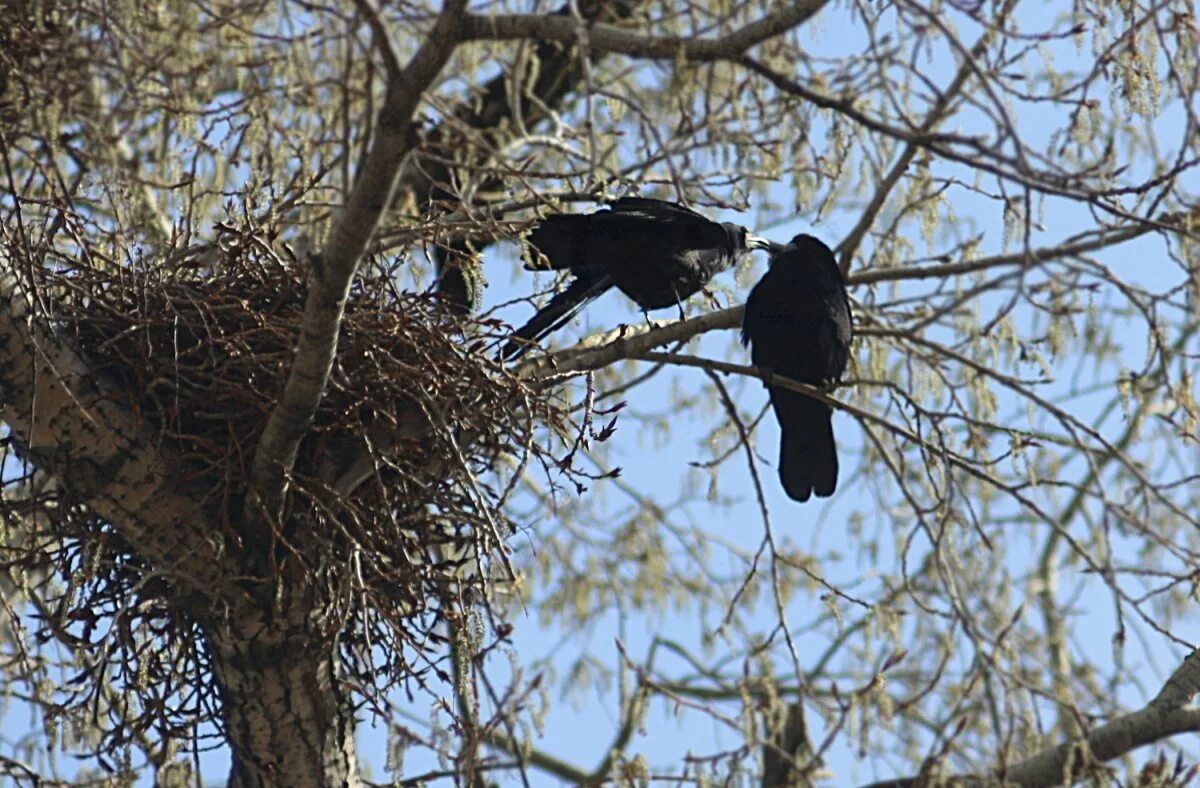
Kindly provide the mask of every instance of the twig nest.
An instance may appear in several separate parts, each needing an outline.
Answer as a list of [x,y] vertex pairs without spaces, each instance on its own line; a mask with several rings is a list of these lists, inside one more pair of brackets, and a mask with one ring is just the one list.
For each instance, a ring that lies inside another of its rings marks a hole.
[[[513,529],[502,512],[519,473],[533,463],[552,476],[574,475],[567,458],[579,434],[551,391],[531,388],[494,361],[494,346],[509,334],[502,324],[457,316],[434,295],[400,292],[394,270],[373,263],[358,277],[347,304],[331,381],[290,476],[286,508],[271,544],[254,544],[243,526],[246,485],[257,441],[281,392],[293,359],[304,306],[306,264],[281,258],[267,238],[252,229],[221,227],[220,241],[203,255],[182,254],[157,262],[75,264],[71,269],[41,269],[37,288],[51,306],[57,330],[71,339],[129,408],[142,416],[182,458],[171,473],[206,490],[214,521],[227,546],[270,568],[262,579],[305,584],[331,603],[327,620],[348,630],[346,641],[384,649],[352,666],[361,670],[380,653],[398,656],[406,646],[425,644],[448,608],[447,598],[488,600],[493,577],[511,577],[503,542]],[[106,529],[105,549],[122,551],[127,548]],[[79,538],[78,517],[65,536]],[[114,554],[111,566],[130,566]]]

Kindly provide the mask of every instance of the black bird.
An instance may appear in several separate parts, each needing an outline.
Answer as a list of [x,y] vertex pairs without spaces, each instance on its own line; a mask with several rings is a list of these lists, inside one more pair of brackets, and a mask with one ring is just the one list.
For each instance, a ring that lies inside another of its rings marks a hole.
[[530,270],[570,270],[575,278],[566,289],[554,296],[533,318],[516,332],[500,353],[505,358],[516,356],[532,343],[562,326],[591,301],[613,286],[620,290],[646,311],[674,306],[702,289],[715,275],[731,267],[743,252],[779,246],[750,234],[745,227],[731,223],[719,223],[683,206],[651,198],[625,197],[612,202],[608,209],[585,215],[550,215],[527,236],[531,254],[525,266]]
[[771,255],[770,269],[752,290],[746,303],[742,331],[743,344],[750,344],[753,363],[767,374],[769,396],[781,429],[779,473],[785,491],[794,500],[804,502],[814,493],[821,498],[831,496],[836,488],[838,465],[830,407],[804,394],[769,384],[771,374],[816,386],[839,382],[847,364],[852,337],[851,316],[844,280],[830,248],[813,236],[800,234]]

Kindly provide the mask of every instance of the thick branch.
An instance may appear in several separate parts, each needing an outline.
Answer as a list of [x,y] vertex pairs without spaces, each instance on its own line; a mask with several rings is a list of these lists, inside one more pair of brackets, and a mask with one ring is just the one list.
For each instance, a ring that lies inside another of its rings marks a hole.
[[[735,58],[759,43],[784,33],[809,19],[826,4],[826,0],[803,0],[786,6],[780,10],[718,38],[666,36],[651,36],[629,31],[607,24],[595,24],[588,29],[588,41],[592,52],[620,53],[643,58],[672,59],[683,56],[690,60],[702,61]],[[489,16],[468,15],[464,20],[464,37],[474,39],[504,40],[533,38],[573,44],[579,39],[575,21],[565,16],[506,14]]]
[[303,614],[289,615],[292,610],[305,610],[312,601],[298,598],[284,614],[267,615],[248,599],[232,611],[227,620],[207,628],[215,673],[221,691],[225,730],[233,753],[229,784],[235,788],[258,788],[268,786],[342,786],[352,788],[360,784],[354,742],[353,710],[346,685],[339,675],[336,647],[316,622],[304,623]]
[[[1200,708],[1188,703],[1200,690],[1200,651],[1193,651],[1169,678],[1160,692],[1146,707],[1121,717],[1095,729],[1082,740],[1068,741],[1037,754],[1008,768],[1003,774],[1005,784],[1035,787],[1056,786],[1079,779],[1098,764],[1120,757],[1139,747],[1182,733],[1200,731]],[[865,788],[904,788],[917,784],[917,778],[901,778],[873,784]],[[976,786],[994,785],[996,780],[968,777],[957,781],[955,785]]]
[[800,699],[789,703],[778,702],[766,710],[765,733],[766,740],[763,746],[763,773],[760,783],[763,788],[810,788],[814,783],[799,767],[810,759],[812,754],[805,721],[803,704]]
[[1008,772],[1008,782],[1024,786],[1057,786],[1065,783],[1064,776],[1070,775],[1070,782],[1079,777],[1097,762],[1106,762],[1120,757],[1133,750],[1180,733],[1200,731],[1200,707],[1166,707],[1152,704],[1140,710],[1119,718],[1095,730],[1086,737],[1088,757],[1084,757],[1078,741],[1066,742],[1022,762]]
[[432,31],[404,70],[389,77],[385,102],[379,113],[376,135],[341,218],[334,227],[327,245],[313,263],[296,357],[282,395],[265,428],[253,463],[251,499],[273,514],[283,493],[284,479],[294,463],[298,446],[310,425],[324,391],[332,365],[346,299],[361,258],[391,198],[402,161],[412,147],[411,121],[423,94],[451,56],[459,39],[457,30],[467,0],[447,0]]
[[637,357],[662,345],[683,341],[711,330],[734,328],[740,325],[744,308],[740,305],[686,319],[669,322],[664,325],[622,326],[605,334],[589,337],[574,347],[524,362],[518,367],[518,374],[523,377],[553,380],[561,375],[602,368],[623,359]]
[[202,524],[209,521],[200,498],[176,487],[172,481],[182,461],[161,444],[152,428],[135,417],[99,382],[90,366],[40,322],[25,289],[9,270],[0,275],[0,389],[4,391],[3,419],[40,469],[53,475],[87,501],[92,510],[116,528],[125,540],[163,572],[193,591],[213,591],[225,582],[226,573],[218,561],[218,549],[209,541],[214,532]]
[[[400,176],[401,186],[412,194],[416,205],[424,205],[431,200],[454,201],[452,161],[475,166],[492,155],[508,120],[518,128],[529,128],[546,119],[554,107],[583,80],[583,58],[579,57],[575,47],[550,40],[540,40],[529,55],[519,61],[519,71],[502,73],[484,84],[479,98],[462,102],[449,119],[440,123],[423,141],[422,151],[439,152],[439,156],[415,156],[409,159]],[[437,247],[438,290],[447,301],[464,312],[477,308],[483,285],[476,261],[463,265],[446,265],[447,261],[471,261],[470,247],[477,251],[495,240],[476,240],[469,248],[461,238],[451,238],[447,248]],[[556,11],[555,17],[575,20],[572,5],[585,22],[619,22],[630,17],[643,0],[573,0]],[[493,174],[484,176],[475,186],[477,191],[489,191],[503,187],[502,179]],[[478,148],[466,157],[461,151],[464,144]],[[593,65],[603,54],[593,53]]]

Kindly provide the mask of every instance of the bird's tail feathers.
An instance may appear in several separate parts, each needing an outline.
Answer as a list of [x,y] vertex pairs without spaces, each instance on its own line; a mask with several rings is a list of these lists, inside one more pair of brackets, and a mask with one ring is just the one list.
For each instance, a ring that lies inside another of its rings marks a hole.
[[611,286],[611,280],[606,277],[593,278],[589,277],[581,277],[576,279],[564,290],[556,294],[525,324],[514,332],[511,339],[506,343],[500,352],[500,359],[515,359],[527,350],[531,344],[559,329],[577,315],[581,309]]
[[802,393],[775,388],[771,390],[771,398],[781,429],[781,441],[779,475],[783,486],[789,497],[803,503],[814,493],[819,497],[828,497],[835,491],[838,473],[838,461],[832,426],[832,408]]

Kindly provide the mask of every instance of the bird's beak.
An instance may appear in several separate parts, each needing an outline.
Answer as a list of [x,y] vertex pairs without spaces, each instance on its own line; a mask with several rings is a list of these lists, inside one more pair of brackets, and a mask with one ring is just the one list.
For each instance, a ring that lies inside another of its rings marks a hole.
[[757,236],[747,235],[746,244],[747,248],[753,250],[757,249],[762,250],[766,250],[772,257],[783,253],[789,249],[790,245],[776,242]]

